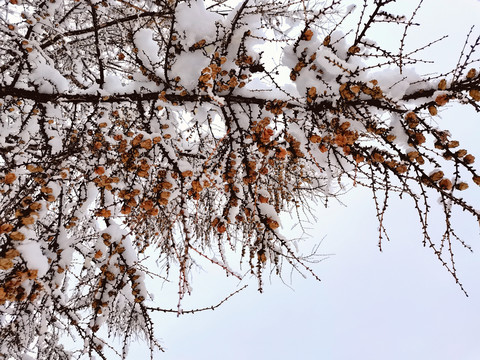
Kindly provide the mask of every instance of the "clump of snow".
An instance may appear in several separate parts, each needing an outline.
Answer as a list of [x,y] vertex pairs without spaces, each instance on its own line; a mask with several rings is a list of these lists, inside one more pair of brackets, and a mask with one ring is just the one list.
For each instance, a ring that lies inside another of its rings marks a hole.
[[215,23],[218,21],[223,21],[221,15],[206,10],[204,1],[188,1],[180,3],[177,7],[175,16],[176,20],[176,30],[180,33],[185,33],[185,38],[186,46],[189,47],[201,40],[204,39],[208,42],[215,40],[217,27]]
[[69,86],[67,80],[63,77],[59,71],[52,66],[48,64],[45,59],[41,57],[35,49],[29,56],[29,61],[33,68],[33,69],[29,76],[29,80],[38,86],[38,90],[42,93],[62,93],[67,91]]
[[162,77],[163,73],[161,64],[161,60],[158,54],[159,54],[160,49],[158,44],[153,38],[154,33],[152,29],[141,29],[135,34],[134,39],[134,43],[138,50],[137,55],[144,65],[145,66],[154,68],[156,75]]
[[411,86],[410,84],[415,82],[421,80],[421,76],[417,74],[414,68],[404,68],[401,75],[399,73],[399,69],[390,67],[377,72],[374,72],[369,75],[371,79],[374,79],[378,81],[378,85],[382,88],[382,91],[394,100],[399,100],[404,96],[406,92]]
[[103,89],[105,90],[112,95],[121,93],[125,90],[122,84],[120,79],[116,76],[111,75],[107,75],[105,78],[105,83],[104,81]]
[[39,243],[33,240],[25,240],[20,244],[16,248],[20,253],[23,259],[26,261],[28,269],[33,270],[38,270],[38,276],[40,277],[45,276],[49,268],[48,261],[47,257],[43,253],[41,247]]
[[198,80],[201,75],[201,71],[210,64],[210,59],[202,54],[201,52],[198,51],[194,52],[187,52],[178,57],[175,62],[172,66],[172,74],[180,74],[180,82],[182,86],[186,89],[190,91],[195,89],[198,83]]

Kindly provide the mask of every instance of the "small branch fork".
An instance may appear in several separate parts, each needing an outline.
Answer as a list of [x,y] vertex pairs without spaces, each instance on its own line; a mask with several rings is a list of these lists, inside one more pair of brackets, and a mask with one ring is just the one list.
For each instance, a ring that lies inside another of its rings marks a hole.
[[177,315],[192,314],[199,312],[210,310],[214,310],[221,306],[224,303],[229,299],[243,290],[248,287],[248,285],[244,285],[243,287],[235,291],[226,297],[216,305],[196,309],[186,310],[165,309],[158,307],[152,307],[146,306],[146,308],[150,311],[157,311],[167,313],[176,313]]

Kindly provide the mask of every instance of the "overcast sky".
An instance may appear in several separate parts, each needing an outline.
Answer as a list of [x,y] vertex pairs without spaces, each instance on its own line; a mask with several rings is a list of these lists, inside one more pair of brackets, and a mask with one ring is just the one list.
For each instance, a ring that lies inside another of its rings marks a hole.
[[[331,203],[330,209],[317,209],[318,222],[311,225],[310,237],[304,246],[305,250],[323,240],[320,252],[334,255],[312,267],[323,281],[294,276],[289,288],[274,277],[264,285],[264,294],[258,294],[254,277],[239,284],[217,270],[206,267],[207,273],[196,273],[193,285],[193,296],[184,303],[184,309],[214,304],[247,282],[249,287],[215,310],[181,317],[161,315],[155,318],[159,336],[168,352],[157,357],[165,360],[200,359],[309,359],[342,360],[358,359],[377,360],[431,359],[440,360],[480,360],[480,240],[478,224],[466,214],[457,218],[457,227],[462,238],[473,247],[476,253],[470,254],[458,247],[457,269],[470,297],[466,297],[429,249],[421,246],[421,234],[411,200],[394,198],[387,214],[387,221],[391,242],[384,244],[384,251],[380,253],[377,246],[378,239],[377,224],[371,193],[361,189],[354,189],[342,199],[347,206]],[[421,73],[447,70],[453,68],[470,26],[480,21],[480,2],[475,0],[425,0],[417,20],[423,26],[409,36],[406,41],[413,48],[448,33],[450,37],[426,52],[424,57],[437,60],[437,64],[417,68]],[[480,160],[480,118],[473,112],[455,107],[441,114],[440,127],[453,128],[456,138]],[[165,289],[163,303],[176,307],[175,287]],[[130,353],[132,359],[143,358],[142,346],[132,346]],[[480,204],[480,192],[469,191],[470,201]],[[401,5],[411,9],[418,1],[400,0]],[[430,221],[441,229],[441,217]],[[382,32],[377,35],[388,39],[390,33]],[[480,35],[480,27],[473,32]],[[283,227],[289,227],[286,218]]]

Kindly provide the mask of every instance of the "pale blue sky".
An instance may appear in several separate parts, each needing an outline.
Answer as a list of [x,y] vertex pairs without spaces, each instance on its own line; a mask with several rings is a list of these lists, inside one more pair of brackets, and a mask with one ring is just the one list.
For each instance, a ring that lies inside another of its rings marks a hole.
[[[160,315],[155,319],[159,335],[168,351],[157,358],[162,360],[243,359],[403,360],[407,359],[462,360],[480,360],[480,248],[479,225],[467,215],[457,219],[457,227],[462,238],[472,245],[476,253],[470,254],[459,248],[457,265],[461,279],[470,296],[466,298],[450,276],[439,264],[430,250],[421,246],[421,235],[411,201],[394,198],[386,219],[392,242],[384,244],[384,253],[379,253],[377,226],[371,192],[355,188],[342,199],[348,207],[333,204],[329,209],[317,209],[318,223],[312,224],[306,249],[325,237],[319,252],[336,254],[312,267],[323,281],[294,276],[290,289],[274,277],[264,286],[265,294],[257,293],[255,279],[250,279],[248,288],[216,310],[177,318],[173,315]],[[410,47],[421,45],[445,34],[451,37],[426,52],[424,57],[439,60],[436,66],[418,67],[419,72],[445,71],[455,66],[457,57],[470,26],[477,23],[480,16],[480,2],[473,0],[426,0],[417,20],[424,25],[406,38]],[[196,275],[193,283],[194,291],[191,299],[186,300],[183,308],[207,306],[217,302],[239,285],[233,278],[225,279],[221,272],[207,267],[210,272]],[[453,108],[443,113],[439,125],[450,128],[458,140],[480,160],[480,123],[477,113]],[[176,307],[175,286],[164,289],[165,302]],[[131,347],[131,359],[142,359],[141,345]],[[480,190],[468,192],[471,202],[480,203]],[[418,1],[402,0],[401,5],[412,9]],[[431,218],[432,224],[441,223],[441,218]],[[377,35],[388,39],[390,35],[386,32]],[[480,26],[474,33],[480,34]]]

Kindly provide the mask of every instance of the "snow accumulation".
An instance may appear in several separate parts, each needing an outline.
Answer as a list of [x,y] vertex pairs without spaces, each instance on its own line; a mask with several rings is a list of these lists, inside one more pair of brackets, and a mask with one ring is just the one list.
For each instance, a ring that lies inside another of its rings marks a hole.
[[[6,8],[38,10],[24,14],[13,24],[2,18],[0,92],[0,152],[1,228],[1,271],[7,290],[0,289],[0,305],[18,310],[28,298],[33,308],[22,348],[49,347],[60,328],[76,329],[85,342],[85,352],[90,354],[109,343],[99,341],[102,331],[123,334],[142,333],[154,343],[149,312],[154,307],[144,281],[149,274],[156,280],[178,269],[179,314],[183,297],[191,291],[190,278],[198,257],[210,261],[231,275],[242,278],[228,263],[226,252],[241,252],[240,271],[257,275],[261,287],[263,270],[282,273],[282,263],[311,271],[295,253],[296,243],[282,236],[280,215],[309,203],[314,198],[335,197],[346,182],[368,186],[388,198],[388,191],[400,190],[413,196],[420,216],[429,211],[425,189],[441,193],[448,224],[451,203],[474,213],[454,192],[469,186],[458,181],[464,171],[472,178],[474,157],[438,129],[435,118],[438,108],[453,100],[475,104],[477,93],[462,90],[474,84],[477,72],[459,75],[460,87],[419,76],[411,66],[398,67],[399,57],[379,50],[381,46],[367,37],[355,41],[355,28],[345,30],[333,23],[342,19],[337,9],[320,2],[293,2],[281,3],[263,0],[206,2],[201,0],[175,1],[46,1],[37,6],[20,1],[4,1]],[[449,176],[441,164],[451,161],[458,171]],[[381,196],[376,197],[378,217],[383,217]],[[145,265],[149,257],[154,258],[152,269]],[[354,12],[355,6],[350,4],[345,12]],[[382,25],[389,15],[382,13]]]
[[183,2],[178,5],[176,9],[176,28],[179,33],[182,34],[186,42],[186,46],[189,47],[201,40],[205,39],[208,44],[216,39],[217,26],[217,22],[223,23],[224,18],[220,15],[210,11],[206,10],[204,1],[198,0],[187,2]]

